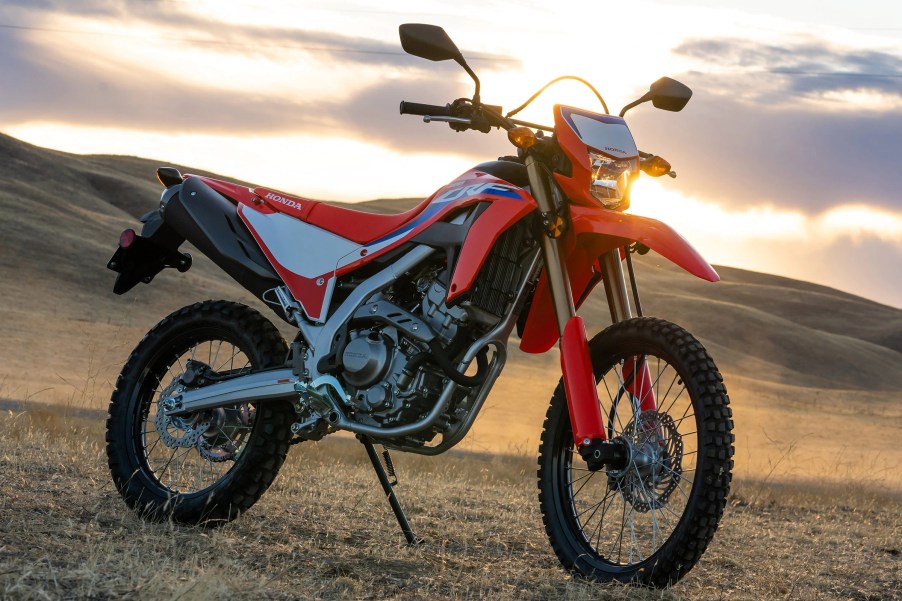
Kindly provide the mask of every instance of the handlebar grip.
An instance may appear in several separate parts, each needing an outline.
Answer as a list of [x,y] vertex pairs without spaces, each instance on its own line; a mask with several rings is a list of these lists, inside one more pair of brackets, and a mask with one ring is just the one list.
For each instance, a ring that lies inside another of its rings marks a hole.
[[400,114],[406,114],[424,116],[453,116],[450,104],[442,106],[401,101],[400,106]]

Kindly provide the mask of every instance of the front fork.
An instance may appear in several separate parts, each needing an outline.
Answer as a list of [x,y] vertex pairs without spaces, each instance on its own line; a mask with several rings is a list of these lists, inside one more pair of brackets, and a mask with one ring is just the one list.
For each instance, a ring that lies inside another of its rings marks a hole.
[[[584,322],[576,313],[566,265],[561,256],[559,240],[562,230],[559,218],[560,197],[548,181],[545,167],[530,154],[525,160],[532,192],[545,223],[546,235],[542,236],[542,247],[547,279],[553,303],[556,323],[560,336],[560,350],[562,371],[575,445],[585,458],[590,447],[597,447],[606,440],[604,418],[601,413],[596,382],[589,352]],[[613,323],[633,317],[621,262],[620,248],[616,248],[600,256],[602,278]],[[644,361],[638,368],[623,366],[624,385],[631,398],[641,389],[641,407],[643,411],[655,409],[655,400],[651,390],[650,375]]]

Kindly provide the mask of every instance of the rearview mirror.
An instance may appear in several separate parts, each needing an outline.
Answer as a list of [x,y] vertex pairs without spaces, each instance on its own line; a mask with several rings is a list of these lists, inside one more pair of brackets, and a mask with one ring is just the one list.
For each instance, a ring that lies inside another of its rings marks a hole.
[[650,99],[655,107],[664,110],[675,112],[679,112],[685,107],[692,95],[691,89],[687,86],[678,81],[668,77],[663,77],[651,84],[649,92]]
[[627,111],[636,106],[645,102],[651,101],[655,107],[664,110],[678,112],[685,107],[692,95],[692,89],[678,81],[668,77],[663,77],[651,84],[649,91],[637,100],[626,105],[621,111],[619,116],[623,117]]
[[434,61],[454,60],[468,73],[475,83],[475,90],[473,98],[473,104],[480,104],[480,85],[479,80],[475,73],[466,62],[461,52],[443,29],[438,26],[426,24],[401,24],[399,28],[400,41],[404,51],[412,55]]
[[422,24],[402,24],[399,28],[400,41],[405,52],[412,55],[434,61],[454,60],[460,63],[463,59],[462,54],[443,28],[434,25]]

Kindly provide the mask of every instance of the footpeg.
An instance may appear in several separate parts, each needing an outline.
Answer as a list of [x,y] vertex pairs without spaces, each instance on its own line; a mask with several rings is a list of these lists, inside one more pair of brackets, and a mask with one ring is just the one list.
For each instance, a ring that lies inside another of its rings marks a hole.
[[617,470],[622,469],[627,465],[628,453],[626,446],[623,442],[617,440],[613,441],[607,441],[599,439],[592,439],[588,444],[584,444],[579,447],[580,456],[586,461],[587,466],[590,471],[598,471],[607,466],[610,469]]

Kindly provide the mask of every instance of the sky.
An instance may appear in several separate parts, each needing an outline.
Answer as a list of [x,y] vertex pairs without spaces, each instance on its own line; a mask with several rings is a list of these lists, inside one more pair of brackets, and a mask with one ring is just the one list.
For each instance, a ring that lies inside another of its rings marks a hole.
[[[425,61],[402,53],[396,27],[405,21],[443,25],[482,79],[482,100],[512,109],[551,78],[567,73],[588,79],[601,91],[613,112],[642,94],[655,79],[665,74],[689,84],[695,95],[682,113],[668,113],[643,104],[627,117],[639,148],[670,159],[679,178],[640,179],[633,190],[631,211],[666,221],[712,262],[817,282],[902,308],[902,23],[902,3],[879,0],[838,1],[714,0],[604,2],[480,0],[392,2],[257,0],[0,0],[0,131],[32,143],[71,152],[135,155],[195,166],[306,197],[350,201],[392,197],[424,197],[475,164],[513,151],[503,134],[460,133],[398,113],[399,100],[440,104],[472,94],[472,81],[454,64]],[[601,111],[598,100],[578,83],[554,85],[519,117],[549,124],[554,102]]]

